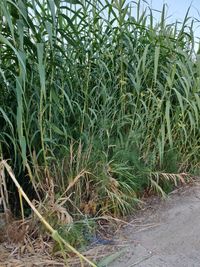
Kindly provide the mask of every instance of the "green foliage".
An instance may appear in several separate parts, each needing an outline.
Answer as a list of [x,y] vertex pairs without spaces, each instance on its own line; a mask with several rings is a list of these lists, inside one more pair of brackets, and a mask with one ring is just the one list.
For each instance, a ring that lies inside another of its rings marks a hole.
[[[106,1],[104,6],[100,0],[84,1],[1,0],[0,9],[0,44],[0,120],[1,126],[0,139],[3,157],[8,159],[23,185],[28,186],[27,176],[33,187],[41,197],[45,195],[48,181],[50,189],[54,184],[55,201],[62,196],[67,199],[63,205],[72,214],[78,211],[90,215],[109,213],[117,215],[128,213],[138,201],[138,197],[143,190],[151,186],[163,194],[163,189],[169,190],[168,181],[176,181],[170,174],[185,171],[198,170],[199,154],[200,93],[199,89],[200,71],[200,57],[194,50],[194,22],[187,13],[183,22],[168,23],[165,4],[160,14],[160,20],[155,22],[152,10],[148,8],[141,10],[142,1],[131,3],[124,1]],[[162,179],[155,179],[155,171],[157,178],[160,174]],[[167,186],[162,182],[163,178],[167,182]]]
[[64,225],[57,226],[58,228],[58,232],[62,237],[65,240],[70,244],[75,247],[78,247],[83,249],[91,242],[95,235],[95,225],[94,221],[88,221],[82,220],[84,221],[77,221],[73,223]]

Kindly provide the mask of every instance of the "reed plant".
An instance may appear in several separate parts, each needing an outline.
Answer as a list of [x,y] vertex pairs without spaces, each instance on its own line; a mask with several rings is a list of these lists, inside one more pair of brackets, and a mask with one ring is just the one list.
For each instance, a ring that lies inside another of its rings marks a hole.
[[[153,10],[144,1],[130,2],[123,0],[67,0],[1,0],[0,7],[0,150],[2,158],[8,160],[19,182],[31,200],[35,198],[51,208],[53,203],[62,206],[62,214],[72,216],[74,220],[86,216],[98,216],[107,214],[122,215],[129,213],[139,201],[141,194],[148,188],[165,195],[166,184],[174,184],[185,179],[181,173],[199,173],[200,115],[200,56],[194,49],[195,42],[194,33],[195,20],[189,17],[189,9],[183,22],[168,22],[166,5],[161,9],[157,21]],[[10,191],[14,185],[10,184]]]

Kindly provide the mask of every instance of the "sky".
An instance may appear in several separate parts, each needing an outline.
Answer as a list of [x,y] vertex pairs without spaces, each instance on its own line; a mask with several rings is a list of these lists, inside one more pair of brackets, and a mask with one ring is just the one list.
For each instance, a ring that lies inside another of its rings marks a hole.
[[[193,17],[199,21],[198,23],[196,23],[194,28],[195,32],[196,42],[198,42],[200,37],[200,5],[200,0],[152,0],[146,0],[153,9],[162,10],[163,4],[167,4],[168,7],[167,14],[169,17],[170,15],[169,22],[173,22],[177,20],[182,21],[183,21],[184,18],[189,6],[191,5],[189,16]],[[159,13],[155,12],[155,17],[159,17]],[[195,46],[195,50],[198,49],[198,43],[196,43]]]
[[164,3],[166,3],[168,6],[168,15],[172,15],[172,18],[177,19],[183,19],[186,13],[189,6],[191,5],[190,15],[198,18],[199,19],[200,19],[200,15],[198,14],[198,10],[200,14],[200,0],[192,0],[194,1],[188,0],[148,0],[149,4],[153,6],[152,7],[156,9],[161,10]]
[[[170,18],[170,20],[174,21],[177,20],[183,20],[188,9],[191,4],[191,6],[189,14],[190,16],[200,20],[200,0],[155,0],[148,0],[149,3],[152,8],[160,10],[162,9],[163,4],[167,4],[168,8],[168,13],[167,11],[168,16],[172,16]],[[197,27],[196,28],[196,36],[199,37],[200,37],[200,27]],[[200,26],[200,23],[198,23],[199,25]]]
[[[167,4],[167,14],[169,18],[168,22],[175,22],[176,20],[183,21],[187,11],[190,6],[190,9],[189,16],[196,18],[199,22],[198,24],[197,22],[196,25],[196,37],[200,37],[200,5],[200,0],[143,0],[149,3],[147,4],[154,9],[161,11],[163,6],[163,4]],[[159,20],[160,14],[159,12],[154,12],[154,17]],[[127,0],[127,2],[132,2],[132,0]],[[143,7],[145,7],[148,5],[143,4]],[[137,3],[138,0],[133,1]],[[199,25],[197,28],[197,24]]]

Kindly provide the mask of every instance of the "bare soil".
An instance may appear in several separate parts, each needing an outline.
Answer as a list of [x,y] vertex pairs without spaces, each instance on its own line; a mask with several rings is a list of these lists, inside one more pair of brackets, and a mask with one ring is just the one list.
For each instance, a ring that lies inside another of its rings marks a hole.
[[200,267],[200,184],[197,183],[193,186],[186,186],[175,191],[170,194],[167,200],[159,202],[157,198],[155,198],[133,219],[131,223],[118,233],[118,238],[122,240],[122,244],[126,239],[126,248],[125,252],[122,256],[111,263],[108,267],[131,267],[135,266],[140,267]]
[[[200,183],[195,181],[195,185],[188,185],[176,190],[172,192],[166,200],[162,200],[158,197],[151,197],[139,212],[129,218],[128,223],[119,222],[119,228],[113,237],[114,244],[93,246],[84,253],[85,256],[96,262],[105,257],[104,263],[101,267],[157,267],[200,267]],[[54,258],[48,253],[48,249],[42,247],[49,247],[49,244],[44,244],[41,239],[41,244],[36,241],[35,246],[27,244],[25,246],[19,245],[9,245],[9,241],[0,243],[0,267],[29,267],[38,266],[42,267],[58,266],[56,267],[66,266],[63,260]],[[69,262],[69,266],[81,266],[78,259],[72,258]]]

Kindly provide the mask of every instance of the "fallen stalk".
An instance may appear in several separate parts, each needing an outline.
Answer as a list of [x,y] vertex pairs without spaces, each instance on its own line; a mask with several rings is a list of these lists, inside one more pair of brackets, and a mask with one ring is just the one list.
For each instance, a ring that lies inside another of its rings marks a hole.
[[94,263],[89,260],[83,255],[80,253],[73,247],[62,238],[57,231],[52,228],[52,227],[42,216],[31,202],[24,191],[23,190],[17,180],[11,168],[4,159],[1,162],[1,166],[5,167],[10,176],[13,181],[19,192],[19,194],[21,194],[31,208],[37,216],[39,219],[45,226],[49,231],[51,234],[53,239],[59,243],[61,246],[62,244],[64,245],[74,253],[82,260],[83,260],[89,264],[94,267],[97,267]]

